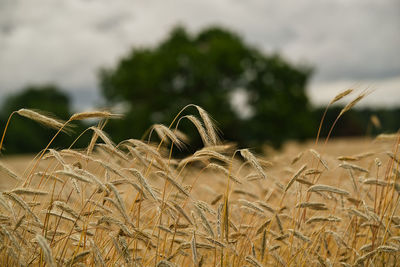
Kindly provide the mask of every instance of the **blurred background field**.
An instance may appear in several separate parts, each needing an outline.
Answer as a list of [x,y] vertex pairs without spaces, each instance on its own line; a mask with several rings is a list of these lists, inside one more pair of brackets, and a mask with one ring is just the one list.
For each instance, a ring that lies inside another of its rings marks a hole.
[[[325,145],[322,144],[316,145],[314,140],[305,141],[301,143],[293,141],[285,143],[280,149],[276,149],[270,146],[264,146],[263,150],[264,159],[275,163],[272,169],[280,171],[286,166],[290,165],[292,161],[299,153],[307,151],[312,148],[322,152],[325,158],[331,160],[336,163],[341,161],[339,161],[338,157],[343,156],[355,156],[370,153],[369,158],[373,158],[379,156],[389,159],[389,157],[384,153],[393,150],[393,142],[384,142],[367,137],[354,137],[352,138],[338,138],[331,140]],[[22,176],[27,173],[32,166],[35,155],[24,154],[26,155],[13,155],[3,158],[2,161],[16,173]],[[3,175],[0,185],[1,190],[8,190],[12,188],[17,184],[16,181],[9,177]],[[46,165],[42,163],[41,168],[43,169]],[[282,164],[276,164],[280,162]]]

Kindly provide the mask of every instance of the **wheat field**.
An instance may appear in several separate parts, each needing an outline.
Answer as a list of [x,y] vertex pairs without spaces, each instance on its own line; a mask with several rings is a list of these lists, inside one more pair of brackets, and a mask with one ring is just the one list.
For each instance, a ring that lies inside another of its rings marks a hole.
[[[117,116],[107,112],[90,112],[75,114],[66,122],[60,122],[34,111],[24,109],[13,113],[58,129],[55,139],[72,121],[90,118],[101,118],[100,125],[86,129],[92,134],[92,139],[85,149],[51,149],[51,143],[33,158],[0,160],[1,189],[0,200],[0,266],[239,266],[397,266],[400,257],[399,164],[399,134],[381,135],[374,139],[368,139],[310,142],[303,144],[289,144],[280,152],[267,150],[266,156],[254,154],[251,150],[221,141],[207,112],[198,106],[189,105],[193,115],[177,116],[170,126],[154,125],[145,140],[131,139],[115,144],[102,129],[107,120]],[[172,158],[173,150],[184,149],[187,138],[179,129],[179,121],[190,120],[203,140],[204,147],[188,157],[181,159]]]

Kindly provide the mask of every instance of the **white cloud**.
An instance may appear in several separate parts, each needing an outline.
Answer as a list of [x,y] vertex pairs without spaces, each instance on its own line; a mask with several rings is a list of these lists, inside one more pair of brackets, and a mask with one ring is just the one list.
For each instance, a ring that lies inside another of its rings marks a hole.
[[[340,92],[351,88],[360,93],[365,90],[372,92],[357,105],[359,107],[366,106],[376,106],[381,108],[398,106],[400,102],[400,76],[379,80],[341,80],[333,82],[312,82],[308,92],[312,102],[320,106],[325,106]],[[347,102],[352,97],[348,97],[348,99],[343,99],[342,104]]]
[[[330,89],[336,87],[341,80],[352,81],[378,80],[389,84],[400,72],[400,62],[398,58],[400,39],[398,32],[400,24],[400,3],[396,0],[346,0],[328,1],[306,0],[290,1],[238,0],[204,1],[188,0],[141,1],[117,0],[113,1],[97,0],[70,0],[66,1],[40,0],[34,1],[12,0],[0,0],[0,96],[32,83],[55,82],[79,98],[80,91],[84,91],[85,99],[90,99],[90,95],[99,99],[96,71],[103,66],[113,66],[132,46],[153,45],[165,37],[172,26],[180,23],[186,26],[192,31],[197,31],[208,25],[215,24],[226,26],[241,34],[247,41],[261,48],[267,52],[278,51],[293,62],[306,62],[315,66],[317,70],[310,90],[311,98],[318,102],[321,94],[315,95],[315,83],[326,90],[322,95],[326,95]],[[389,91],[398,97],[399,91]],[[383,95],[381,101],[386,101]]]

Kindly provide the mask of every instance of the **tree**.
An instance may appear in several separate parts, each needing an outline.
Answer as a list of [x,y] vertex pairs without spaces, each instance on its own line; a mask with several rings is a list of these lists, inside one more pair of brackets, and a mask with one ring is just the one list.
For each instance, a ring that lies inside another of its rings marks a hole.
[[[226,139],[238,142],[242,145],[250,145],[268,141],[277,146],[287,138],[307,138],[315,129],[307,97],[305,93],[305,87],[311,73],[310,68],[290,65],[278,55],[266,56],[257,49],[244,43],[240,36],[221,28],[214,27],[206,29],[193,36],[187,33],[183,27],[177,27],[172,31],[167,39],[154,48],[133,48],[129,54],[120,60],[115,68],[101,69],[100,76],[102,93],[110,103],[124,102],[128,104],[127,118],[123,121],[111,122],[108,131],[120,140],[133,136],[137,138],[153,123],[170,123],[180,109],[190,103],[200,105],[214,117]],[[241,116],[239,108],[232,106],[232,95],[240,90],[244,92],[244,98],[248,98],[244,107],[251,111],[245,116]],[[118,133],[112,130],[118,128]]]
[[[36,109],[45,111],[50,113],[61,119],[68,119],[71,114],[69,106],[70,102],[68,96],[63,93],[54,85],[43,85],[41,86],[29,86],[25,88],[19,93],[9,96],[4,102],[0,114],[0,120],[3,130],[9,115],[13,112],[21,108]],[[14,115],[7,130],[4,145],[5,149],[4,153],[26,153],[37,152],[44,148],[55,134],[54,130],[45,128],[37,123],[25,118]],[[55,140],[54,147],[65,147],[73,141],[70,136],[61,135]]]

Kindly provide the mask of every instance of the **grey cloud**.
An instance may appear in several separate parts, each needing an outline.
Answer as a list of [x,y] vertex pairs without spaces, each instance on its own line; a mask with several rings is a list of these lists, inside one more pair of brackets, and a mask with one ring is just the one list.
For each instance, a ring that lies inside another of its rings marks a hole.
[[97,29],[101,31],[107,31],[118,30],[119,27],[126,21],[132,18],[131,17],[131,16],[127,14],[119,14],[105,18],[97,23],[96,26]]
[[139,1],[116,0],[112,2],[102,0],[96,1],[71,0],[65,1],[43,0],[33,1],[11,0],[0,0],[0,93],[14,90],[30,83],[54,82],[77,95],[82,88],[94,93],[97,87],[96,72],[101,66],[112,66],[133,46],[154,45],[167,35],[172,26],[180,23],[186,26],[190,31],[195,32],[208,25],[223,25],[236,31],[250,43],[268,52],[278,51],[293,62],[306,62],[316,67],[317,71],[312,84],[332,84],[340,80],[381,80],[397,77],[400,73],[400,62],[398,58],[400,43],[400,3],[396,0],[343,0],[329,1],[307,0],[290,1],[238,0],[214,0],[157,1],[153,0]]

